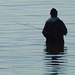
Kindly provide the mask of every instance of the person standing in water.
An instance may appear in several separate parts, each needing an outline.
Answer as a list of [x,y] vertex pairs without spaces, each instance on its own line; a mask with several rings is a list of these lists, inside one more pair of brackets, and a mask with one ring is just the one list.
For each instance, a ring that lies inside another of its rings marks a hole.
[[43,34],[46,39],[46,45],[51,48],[51,47],[54,48],[59,47],[57,46],[61,47],[62,46],[63,48],[64,44],[64,36],[62,36],[67,34],[67,29],[65,25],[62,20],[61,20],[57,17],[58,13],[58,11],[54,8],[52,8],[50,12],[51,17],[47,20],[44,27],[42,32]]

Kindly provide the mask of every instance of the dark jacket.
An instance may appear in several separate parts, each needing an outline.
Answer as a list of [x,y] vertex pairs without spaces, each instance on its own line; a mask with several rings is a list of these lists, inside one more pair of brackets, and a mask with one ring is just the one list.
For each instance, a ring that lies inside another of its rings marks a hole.
[[46,43],[51,44],[57,43],[60,42],[64,43],[64,39],[63,35],[66,35],[67,33],[67,29],[65,25],[63,22],[61,22],[63,21],[58,18],[51,18],[53,19],[48,19],[45,24],[44,28],[42,32],[46,39]]

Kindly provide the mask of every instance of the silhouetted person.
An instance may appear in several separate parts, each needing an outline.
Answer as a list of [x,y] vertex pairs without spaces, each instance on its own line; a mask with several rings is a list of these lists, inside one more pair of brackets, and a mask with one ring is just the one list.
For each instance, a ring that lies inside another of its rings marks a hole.
[[51,50],[55,52],[56,51],[57,53],[58,49],[60,52],[61,48],[63,51],[64,45],[64,36],[62,36],[67,34],[67,29],[65,25],[62,21],[63,20],[61,20],[57,17],[58,13],[56,9],[54,8],[52,8],[50,12],[51,17],[46,21],[44,28],[42,32],[45,38],[46,38],[46,42],[47,50],[50,51],[51,51]]

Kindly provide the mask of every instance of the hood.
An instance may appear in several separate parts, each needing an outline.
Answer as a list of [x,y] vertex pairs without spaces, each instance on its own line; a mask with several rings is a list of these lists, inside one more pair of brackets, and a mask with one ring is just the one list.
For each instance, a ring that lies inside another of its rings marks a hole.
[[52,17],[48,19],[47,22],[54,22],[60,18],[57,17]]

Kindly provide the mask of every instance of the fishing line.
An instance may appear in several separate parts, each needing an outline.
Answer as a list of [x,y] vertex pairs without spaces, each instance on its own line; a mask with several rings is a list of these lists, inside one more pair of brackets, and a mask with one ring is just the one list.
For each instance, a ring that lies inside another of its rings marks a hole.
[[31,25],[25,24],[15,21],[9,21],[12,22],[16,23],[20,25],[24,25],[29,27],[41,30],[44,30],[42,28],[36,27]]

